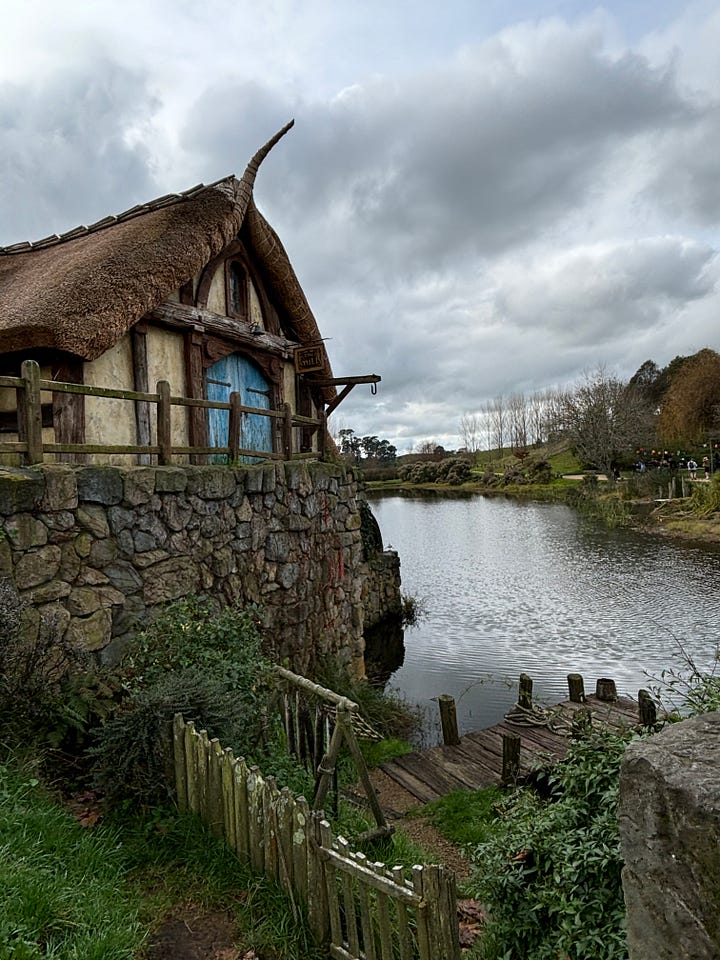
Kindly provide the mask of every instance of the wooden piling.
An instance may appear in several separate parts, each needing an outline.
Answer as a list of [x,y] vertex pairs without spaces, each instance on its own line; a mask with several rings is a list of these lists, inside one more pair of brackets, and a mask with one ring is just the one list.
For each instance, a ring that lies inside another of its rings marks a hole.
[[576,673],[572,673],[567,675],[568,688],[569,692],[569,701],[577,703],[585,703],[584,681],[582,675]]
[[518,704],[521,708],[528,709],[532,709],[532,694],[533,682],[530,676],[522,672],[520,675],[519,681]]
[[438,698],[440,713],[443,738],[444,745],[449,745],[454,746],[460,744],[460,738],[458,732],[458,726],[455,700],[451,695],[445,694],[441,694]]
[[656,705],[652,697],[648,691],[644,689],[639,689],[638,696],[639,722],[642,727],[654,727],[657,722],[657,714]]
[[618,700],[615,681],[608,678],[599,678],[596,683],[596,695],[599,700],[605,702],[612,702]]
[[521,739],[519,735],[510,733],[504,733],[502,740],[503,748],[502,771],[501,779],[503,785],[508,785],[514,783],[517,779],[519,773],[520,761],[520,753]]

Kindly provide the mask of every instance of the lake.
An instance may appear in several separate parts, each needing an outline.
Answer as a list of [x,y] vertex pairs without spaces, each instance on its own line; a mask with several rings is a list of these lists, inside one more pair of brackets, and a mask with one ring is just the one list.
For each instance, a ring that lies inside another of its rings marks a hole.
[[456,698],[460,733],[496,723],[515,702],[518,674],[525,671],[533,678],[535,699],[553,703],[567,697],[566,675],[572,672],[583,674],[586,692],[594,692],[597,677],[614,678],[619,693],[635,696],[666,668],[683,669],[682,647],[705,670],[713,665],[720,608],[720,549],[672,540],[624,529],[608,529],[592,524],[568,506],[477,495],[441,496],[370,495],[368,499],[381,527],[384,543],[400,554],[403,593],[420,600],[427,613],[417,626],[406,629],[404,663],[392,674],[389,685],[425,711],[424,742],[434,742],[440,737],[435,697],[445,692]]

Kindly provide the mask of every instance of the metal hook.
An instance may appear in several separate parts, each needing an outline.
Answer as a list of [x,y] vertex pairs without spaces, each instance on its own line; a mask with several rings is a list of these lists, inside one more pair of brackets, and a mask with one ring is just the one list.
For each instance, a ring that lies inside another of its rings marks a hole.
[[377,384],[378,383],[374,382],[370,384],[371,388],[371,395],[373,396],[377,395]]

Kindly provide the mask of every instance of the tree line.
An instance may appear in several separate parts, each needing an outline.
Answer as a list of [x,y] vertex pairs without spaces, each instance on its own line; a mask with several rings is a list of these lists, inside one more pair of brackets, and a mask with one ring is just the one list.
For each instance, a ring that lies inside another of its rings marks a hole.
[[568,440],[578,458],[585,466],[609,472],[614,463],[636,450],[640,456],[656,447],[688,448],[720,438],[720,354],[707,347],[692,355],[676,357],[662,369],[654,360],[646,360],[627,382],[600,367],[587,373],[570,387],[545,389],[528,395],[520,392],[497,396],[486,402],[480,410],[465,412],[460,419],[459,432],[465,450],[471,454],[483,449],[509,449],[519,452],[556,440]]
[[[567,441],[584,467],[607,472],[630,455],[643,458],[659,446],[661,460],[665,448],[690,454],[699,444],[720,441],[720,354],[707,347],[690,356],[677,356],[663,368],[652,360],[645,361],[627,381],[600,367],[588,372],[569,387],[548,388],[528,394],[520,391],[499,395],[485,402],[479,410],[463,412],[459,425],[461,451],[473,455],[484,449],[509,450],[523,457],[530,449],[556,441]],[[374,435],[360,437],[350,428],[339,429],[336,440],[341,457],[357,465],[363,460],[386,466],[396,461],[397,448],[387,440]],[[411,452],[438,460],[447,453],[435,440],[419,440]]]

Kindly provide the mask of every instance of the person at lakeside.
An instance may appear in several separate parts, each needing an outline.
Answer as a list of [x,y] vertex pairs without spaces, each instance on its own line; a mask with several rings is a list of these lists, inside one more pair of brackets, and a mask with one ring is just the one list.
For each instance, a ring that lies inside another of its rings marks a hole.
[[696,479],[696,474],[698,465],[695,460],[691,457],[687,463],[687,467],[689,474],[689,479],[694,480]]
[[704,479],[709,480],[711,475],[709,458],[706,455],[703,459],[702,464],[704,472]]

